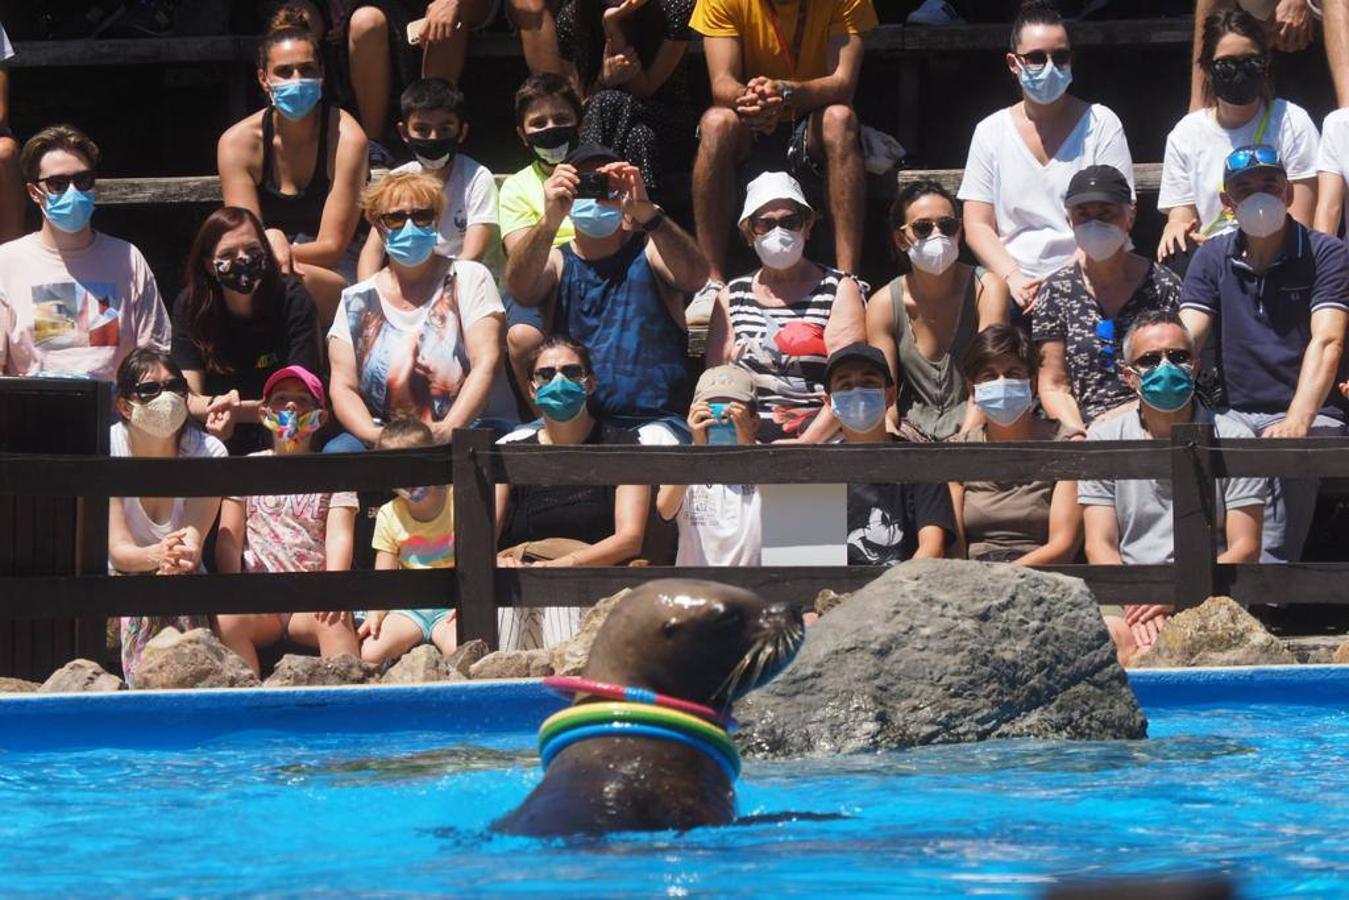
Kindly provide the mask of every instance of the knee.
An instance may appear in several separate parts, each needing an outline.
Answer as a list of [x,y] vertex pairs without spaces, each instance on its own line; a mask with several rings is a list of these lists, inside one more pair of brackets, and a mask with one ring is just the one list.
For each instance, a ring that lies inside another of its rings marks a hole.
[[387,40],[389,25],[387,17],[382,10],[374,6],[363,6],[351,14],[348,24],[348,31],[349,39],[352,45],[378,41],[382,42]]
[[381,649],[377,647],[373,641],[365,641],[360,648],[360,653],[362,661],[368,664],[375,665],[381,665],[384,661],[384,654]]
[[509,16],[518,28],[527,29],[538,29],[547,10],[546,0],[507,0],[507,7]]
[[860,126],[855,111],[850,107],[839,103],[828,107],[823,111],[821,121],[821,131],[826,151],[832,154],[857,150]]
[[700,121],[699,131],[700,139],[700,149],[707,148],[710,144],[719,145],[736,140],[744,127],[735,111],[722,107],[712,107],[705,111]]

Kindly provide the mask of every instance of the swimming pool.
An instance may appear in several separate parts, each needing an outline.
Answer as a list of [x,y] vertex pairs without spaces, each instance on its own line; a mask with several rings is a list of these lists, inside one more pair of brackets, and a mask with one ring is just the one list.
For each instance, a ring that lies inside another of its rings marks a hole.
[[532,752],[536,722],[561,703],[530,684],[0,698],[0,889],[6,894],[168,894],[344,892],[618,894],[885,892],[911,896],[955,893],[1035,895],[1059,879],[1173,873],[1226,873],[1246,896],[1342,894],[1349,881],[1349,666],[1136,673],[1133,683],[1151,721],[1148,741],[1088,743],[1023,741],[932,747],[875,756],[748,765],[740,786],[741,814],[795,811],[842,814],[846,818],[643,835],[572,844],[488,835],[485,826],[524,797],[540,775]]

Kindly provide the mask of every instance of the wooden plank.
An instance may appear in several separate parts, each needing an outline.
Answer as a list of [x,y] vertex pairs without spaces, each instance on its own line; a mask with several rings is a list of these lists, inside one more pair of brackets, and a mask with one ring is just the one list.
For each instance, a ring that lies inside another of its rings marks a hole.
[[223,575],[207,574],[175,577],[131,576],[126,577],[38,575],[0,579],[0,619],[33,620],[86,616],[186,615],[220,613],[270,613],[315,610],[349,610],[391,607],[455,607],[457,599],[454,570],[370,571]]
[[1322,563],[1258,564],[1224,565],[1218,567],[1219,590],[1244,605],[1276,603],[1285,604],[1301,603],[1349,606],[1349,564],[1333,562]]
[[462,599],[459,621],[460,640],[482,639],[494,650],[499,645],[495,572],[496,545],[494,484],[488,480],[484,464],[493,444],[492,434],[488,431],[459,429],[453,435],[454,470],[453,493],[455,524],[455,558],[458,594]]
[[253,36],[178,36],[154,38],[24,41],[14,42],[15,55],[7,64],[11,69],[28,68],[173,64],[192,64],[210,62],[254,61],[259,39]]
[[1207,452],[1214,457],[1214,469],[1217,477],[1336,478],[1349,478],[1349,441],[1344,438],[1311,438],[1301,439],[1269,439],[1253,438],[1220,440]]
[[1170,443],[1175,450],[1172,459],[1173,534],[1175,569],[1175,603],[1181,607],[1197,605],[1215,593],[1217,532],[1216,488],[1211,455],[1204,449],[1212,446],[1214,438],[1213,426],[1185,424],[1173,427]]

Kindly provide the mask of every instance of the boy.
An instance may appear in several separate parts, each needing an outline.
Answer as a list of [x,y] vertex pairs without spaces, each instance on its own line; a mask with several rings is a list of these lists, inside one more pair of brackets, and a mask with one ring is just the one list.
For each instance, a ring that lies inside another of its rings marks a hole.
[[[755,484],[661,485],[657,497],[657,508],[664,521],[676,520],[679,528],[676,566],[760,566],[762,553],[761,500]],[[694,445],[723,444],[754,446],[758,420],[753,383],[747,371],[737,366],[725,365],[707,369],[698,381],[688,419]]]
[[[409,85],[401,95],[401,118],[396,131],[414,155],[413,161],[392,170],[391,174],[407,172],[431,175],[443,184],[447,207],[439,222],[440,237],[435,252],[442,256],[483,262],[499,279],[503,261],[500,253],[496,186],[491,171],[459,150],[470,130],[464,115],[464,95],[456,86],[441,78],[424,78]],[[371,229],[358,265],[358,279],[368,279],[384,265],[384,248],[379,229]]]
[[[220,573],[234,573],[253,572],[345,571],[351,566],[358,499],[353,491],[264,497],[228,497],[223,500],[216,547],[217,568]],[[360,653],[350,614],[343,612],[219,615],[218,622],[221,640],[261,675],[257,650],[286,639],[305,646],[318,648],[323,658]],[[273,449],[261,451],[252,456],[310,454],[313,435],[326,420],[325,393],[319,378],[301,366],[279,368],[266,382],[263,389],[262,422],[273,433]]]
[[[396,489],[397,497],[379,509],[372,544],[377,553],[375,564],[377,570],[446,568],[454,566],[454,531],[453,508],[448,485]],[[422,643],[431,642],[446,656],[456,648],[456,613],[447,608],[392,611],[371,610],[358,633],[363,640],[361,654],[364,661],[378,665],[398,657]],[[375,446],[376,450],[408,449],[433,446],[434,438],[428,426],[413,416],[399,413],[384,427]]]

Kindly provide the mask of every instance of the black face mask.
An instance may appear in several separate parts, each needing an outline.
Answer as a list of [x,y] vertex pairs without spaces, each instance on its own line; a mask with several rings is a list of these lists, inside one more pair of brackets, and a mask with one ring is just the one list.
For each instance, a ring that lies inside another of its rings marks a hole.
[[225,288],[243,294],[251,294],[259,285],[267,270],[267,261],[264,255],[259,254],[224,260],[213,260],[216,279]]
[[577,132],[576,126],[559,126],[527,134],[527,140],[537,157],[547,165],[556,165],[564,159],[575,144]]
[[453,138],[434,139],[408,138],[407,144],[423,167],[431,168],[433,163],[439,163],[434,168],[443,168],[452,164],[457,152],[457,140]]
[[1216,60],[1210,67],[1210,73],[1214,94],[1221,100],[1236,105],[1247,105],[1258,98],[1265,82],[1265,59],[1261,57],[1250,57],[1240,60]]

